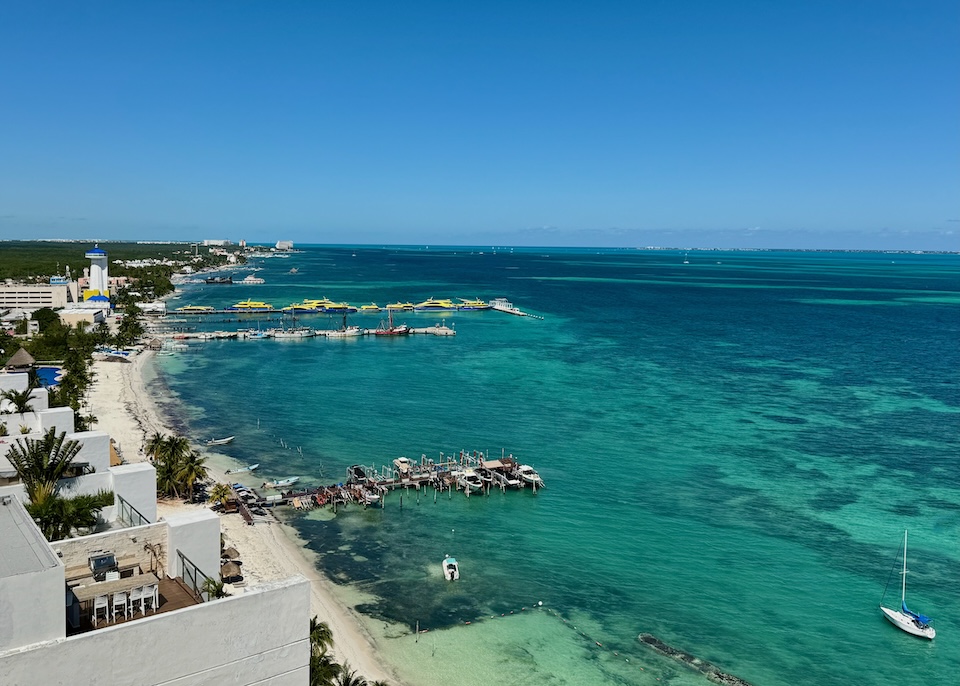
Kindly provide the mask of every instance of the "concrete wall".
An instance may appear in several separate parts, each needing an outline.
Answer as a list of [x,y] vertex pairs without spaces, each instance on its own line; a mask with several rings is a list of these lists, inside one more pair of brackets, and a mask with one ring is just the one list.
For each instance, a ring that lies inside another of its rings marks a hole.
[[42,434],[51,428],[55,428],[57,436],[64,431],[70,434],[74,432],[74,414],[72,409],[68,407],[57,407],[38,412],[40,423],[39,429]]
[[[0,652],[16,647],[61,638],[65,635],[66,615],[64,573],[63,567],[57,566],[40,571],[0,578]],[[0,683],[5,681],[0,668]]]
[[19,652],[0,654],[0,670],[5,686],[33,686],[37,684],[134,684],[146,686],[208,686],[216,684],[239,686],[307,686],[309,682],[309,583],[301,576],[254,587],[244,594],[93,631]]
[[74,464],[87,462],[97,473],[106,472],[110,466],[109,434],[99,431],[85,431],[87,432],[67,433],[66,440],[80,441],[81,447],[74,460]]
[[[168,547],[168,528],[165,522],[153,524],[58,541],[50,545],[59,556],[65,568],[87,565],[91,555],[107,552],[115,554],[119,558],[136,557],[143,571],[164,571]],[[152,547],[161,554],[158,562],[148,548]]]
[[109,469],[113,480],[113,490],[134,507],[150,522],[157,521],[156,471],[154,466],[149,463],[144,462],[120,465]]
[[[15,500],[3,504],[6,525],[14,531],[7,541],[8,550],[0,550],[0,555],[9,555],[15,562],[11,568],[3,564],[6,573],[0,577],[0,652],[39,642],[53,640],[65,637],[66,609],[65,603],[64,570],[21,504]],[[6,682],[2,668],[0,668],[0,683]]]
[[8,373],[6,372],[0,372],[0,392],[11,390],[20,392],[25,390],[29,384],[29,378],[27,373],[15,372]]
[[173,577],[181,575],[177,550],[181,552],[208,577],[219,580],[220,560],[220,522],[217,514],[207,509],[189,511],[164,517],[169,527],[168,542],[169,547],[167,575]]

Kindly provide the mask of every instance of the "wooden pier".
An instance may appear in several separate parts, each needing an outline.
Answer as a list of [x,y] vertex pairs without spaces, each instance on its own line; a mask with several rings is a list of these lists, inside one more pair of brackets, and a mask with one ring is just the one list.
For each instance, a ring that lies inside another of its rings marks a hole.
[[[429,489],[433,489],[434,501],[440,493],[462,492],[466,497],[485,495],[495,489],[503,491],[531,488],[534,494],[544,486],[542,482],[524,480],[520,463],[511,455],[491,460],[481,452],[461,451],[456,455],[433,460],[423,455],[418,463],[404,457],[395,459],[392,465],[385,465],[378,469],[355,464],[349,469],[345,481],[329,485],[305,489],[293,489],[266,495],[256,488],[234,483],[232,487],[240,513],[248,524],[254,524],[257,515],[264,516],[268,507],[289,506],[304,510],[328,506],[335,510],[353,504],[365,508],[372,507],[385,508],[386,495],[400,489],[399,507],[403,508],[403,491],[415,490],[418,501]],[[471,481],[467,474],[474,474],[477,478]]]

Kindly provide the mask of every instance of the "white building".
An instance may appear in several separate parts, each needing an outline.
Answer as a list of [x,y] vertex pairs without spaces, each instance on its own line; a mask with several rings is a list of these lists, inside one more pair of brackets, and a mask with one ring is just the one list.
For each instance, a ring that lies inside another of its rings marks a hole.
[[7,283],[0,286],[0,310],[11,309],[15,308],[30,313],[38,309],[45,308],[57,309],[66,307],[70,301],[69,296],[69,285],[62,285],[40,284],[30,285]]
[[[213,600],[202,590],[205,576],[218,577],[220,561],[220,518],[210,510],[194,510],[156,522],[156,473],[148,463],[110,466],[109,436],[101,432],[73,433],[73,415],[68,408],[47,408],[45,391],[35,391],[34,412],[12,416],[30,428],[29,438],[50,426],[83,444],[75,462],[78,474],[60,482],[63,494],[93,493],[105,488],[115,492],[117,504],[104,510],[102,532],[48,543],[25,509],[23,485],[9,475],[9,461],[0,456],[0,471],[8,475],[0,489],[0,680],[6,686],[32,686],[38,684],[117,684],[199,686],[206,683],[245,686],[306,686],[309,681],[309,583],[302,576],[249,587],[240,595]],[[0,374],[0,389],[26,389],[26,374]],[[5,455],[14,437],[1,437],[0,451]],[[148,591],[143,600],[132,599],[144,588]]]

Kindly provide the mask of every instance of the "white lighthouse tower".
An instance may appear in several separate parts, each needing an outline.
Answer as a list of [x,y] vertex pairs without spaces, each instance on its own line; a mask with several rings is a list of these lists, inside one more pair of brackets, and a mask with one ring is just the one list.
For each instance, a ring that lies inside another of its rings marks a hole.
[[97,245],[85,253],[85,257],[91,260],[88,285],[83,294],[83,302],[104,303],[109,304],[108,269],[107,253]]

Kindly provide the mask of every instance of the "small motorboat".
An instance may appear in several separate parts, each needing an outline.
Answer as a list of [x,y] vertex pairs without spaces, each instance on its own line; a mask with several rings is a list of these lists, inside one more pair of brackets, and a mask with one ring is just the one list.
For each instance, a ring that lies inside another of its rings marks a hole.
[[234,470],[228,470],[224,473],[229,474],[244,473],[251,472],[255,471],[260,465],[258,463]]
[[472,469],[468,468],[458,473],[456,477],[457,484],[465,491],[480,491],[483,487],[483,482],[479,475]]
[[217,439],[212,439],[207,441],[205,445],[212,446],[221,445],[225,445],[231,443],[235,438],[235,436],[228,436],[228,437]]
[[459,566],[457,561],[454,557],[447,555],[442,562],[442,569],[445,580],[454,581],[460,578]]
[[410,477],[413,469],[413,462],[408,458],[404,456],[393,459],[393,464],[396,471],[401,479],[408,478]]
[[538,488],[542,488],[544,485],[543,481],[539,474],[529,465],[520,465],[516,471],[516,475],[525,483]]
[[275,480],[271,482],[263,482],[263,488],[279,489],[294,485],[299,481],[300,477],[291,477],[283,479]]

